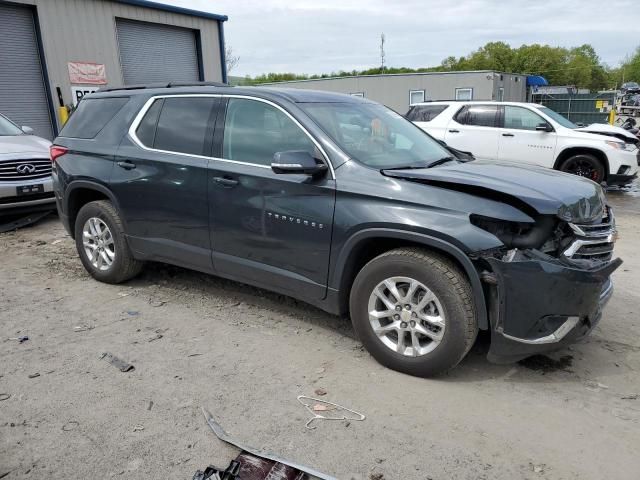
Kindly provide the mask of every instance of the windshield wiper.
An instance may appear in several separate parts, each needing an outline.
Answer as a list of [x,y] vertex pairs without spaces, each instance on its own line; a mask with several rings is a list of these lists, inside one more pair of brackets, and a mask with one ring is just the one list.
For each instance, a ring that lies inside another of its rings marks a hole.
[[425,169],[440,165],[447,162],[456,160],[456,158],[452,156],[447,156],[449,157],[444,157],[431,162],[426,164],[414,165],[408,165],[386,168],[380,170],[386,170],[390,171],[397,170],[406,170],[421,169]]
[[452,156],[448,156],[431,162],[427,167],[427,168],[431,168],[448,162],[456,160],[456,158]]

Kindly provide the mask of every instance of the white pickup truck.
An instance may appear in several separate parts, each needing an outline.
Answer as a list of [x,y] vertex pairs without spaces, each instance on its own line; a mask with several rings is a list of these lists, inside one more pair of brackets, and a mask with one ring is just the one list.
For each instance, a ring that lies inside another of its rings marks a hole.
[[438,140],[444,141],[451,147],[472,153],[476,158],[543,166],[589,178],[598,183],[605,182],[609,185],[626,185],[636,178],[640,156],[636,139],[622,129],[605,125],[595,125],[588,127],[579,127],[556,112],[539,104],[509,102],[455,101],[418,103],[411,108],[405,117]]

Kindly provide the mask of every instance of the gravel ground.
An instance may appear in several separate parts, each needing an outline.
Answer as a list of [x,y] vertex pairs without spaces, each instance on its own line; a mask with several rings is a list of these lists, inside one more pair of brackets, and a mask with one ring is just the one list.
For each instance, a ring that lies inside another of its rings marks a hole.
[[[207,407],[232,436],[343,479],[637,479],[640,468],[640,337],[639,305],[640,261],[634,243],[640,236],[640,196],[636,193],[611,193],[621,236],[616,251],[626,262],[615,274],[616,291],[599,326],[587,341],[552,355],[514,365],[498,366],[486,362],[487,339],[481,337],[467,358],[449,376],[435,380],[413,378],[382,368],[364,351],[347,322],[292,299],[231,282],[169,266],[149,265],[139,278],[121,286],[104,285],[90,279],[80,264],[73,244],[55,217],[19,231],[0,235],[0,478],[86,479],[90,478],[191,479],[195,470],[211,463],[226,466],[235,452],[216,439],[205,423],[200,408]],[[295,398],[299,395],[313,395],[318,388],[327,392],[324,398],[366,414],[363,422],[318,422],[315,431],[303,427],[309,416]],[[100,357],[107,351],[135,365],[135,370],[123,373]],[[22,344],[13,339],[25,335],[30,339]]]

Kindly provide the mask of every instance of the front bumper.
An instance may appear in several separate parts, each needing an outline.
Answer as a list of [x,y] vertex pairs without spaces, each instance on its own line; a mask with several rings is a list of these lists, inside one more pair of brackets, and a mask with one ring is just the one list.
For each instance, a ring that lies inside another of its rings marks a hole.
[[626,175],[612,174],[608,175],[607,180],[607,186],[624,186],[629,184],[633,182],[637,177],[637,173],[631,175]]
[[511,363],[532,355],[556,350],[575,342],[588,335],[601,319],[603,308],[611,297],[614,288],[609,276],[623,263],[619,258],[595,268],[582,269],[569,265],[551,257],[541,256],[529,256],[523,255],[516,261],[507,262],[493,258],[488,259],[498,283],[490,286],[491,332],[491,345],[488,355],[489,360],[496,363]]
[[[50,177],[31,180],[4,182],[0,182],[0,215],[28,212],[50,209],[51,210],[55,209],[55,199],[52,182],[52,178]],[[17,188],[21,186],[36,185],[43,185],[43,192],[35,194],[17,195]]]

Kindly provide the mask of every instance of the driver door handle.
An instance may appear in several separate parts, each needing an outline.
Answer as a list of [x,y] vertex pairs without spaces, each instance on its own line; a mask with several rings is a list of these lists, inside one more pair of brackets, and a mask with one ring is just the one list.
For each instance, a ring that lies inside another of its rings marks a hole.
[[507,137],[514,137],[515,135],[511,133],[502,133],[502,136]]
[[448,132],[451,133],[459,133],[460,131],[456,129],[449,129]]
[[214,177],[213,180],[217,183],[224,187],[229,188],[233,187],[238,185],[238,180],[226,177]]
[[119,161],[121,162],[117,162],[117,165],[122,168],[126,170],[136,169],[136,164],[130,161]]

